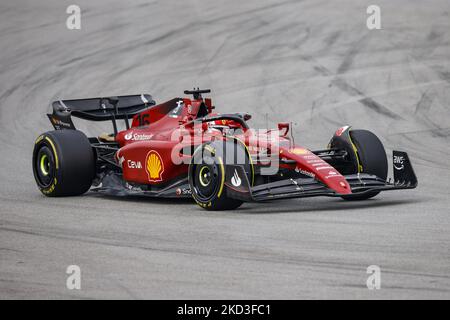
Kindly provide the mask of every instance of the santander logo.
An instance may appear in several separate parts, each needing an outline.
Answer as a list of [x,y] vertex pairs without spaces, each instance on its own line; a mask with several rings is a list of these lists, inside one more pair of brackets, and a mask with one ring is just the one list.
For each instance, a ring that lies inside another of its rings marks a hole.
[[241,179],[238,174],[238,173],[236,169],[235,170],[233,177],[231,178],[231,182],[233,186],[237,187],[241,185]]
[[132,139],[133,135],[130,131],[129,133],[127,133],[124,137],[124,139],[128,141],[128,140]]
[[150,140],[153,136],[153,134],[141,134],[130,132],[129,132],[124,135],[124,139],[127,141],[133,140],[134,141],[139,141]]

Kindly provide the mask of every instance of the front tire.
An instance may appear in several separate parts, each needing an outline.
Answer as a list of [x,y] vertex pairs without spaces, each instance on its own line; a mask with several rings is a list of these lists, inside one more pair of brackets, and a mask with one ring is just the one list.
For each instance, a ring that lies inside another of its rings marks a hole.
[[[351,130],[349,134],[356,150],[359,163],[355,164],[359,167],[357,172],[375,175],[381,179],[386,180],[388,172],[388,165],[386,153],[383,144],[375,134],[367,130]],[[343,199],[348,200],[363,200],[371,198],[379,194],[380,190],[363,194],[352,194],[347,196],[343,196]]]
[[38,187],[43,194],[50,197],[67,196],[74,196],[83,194],[88,191],[92,184],[95,174],[95,161],[94,152],[87,137],[81,132],[76,130],[58,130],[47,132],[39,136],[36,141],[34,147],[32,164],[34,176]]
[[244,157],[245,161],[244,167],[250,182],[253,173],[247,150],[236,140],[229,140],[222,143],[214,142],[204,144],[197,149],[193,156],[189,169],[188,178],[193,197],[199,206],[207,210],[217,211],[222,210],[232,210],[238,208],[243,202],[243,201],[227,197],[225,182],[226,164],[226,150],[236,150],[239,155]]

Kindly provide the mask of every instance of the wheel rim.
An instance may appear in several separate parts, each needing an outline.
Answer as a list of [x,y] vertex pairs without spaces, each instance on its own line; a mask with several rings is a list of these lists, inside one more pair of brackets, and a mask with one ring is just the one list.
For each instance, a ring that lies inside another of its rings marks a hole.
[[198,196],[204,201],[206,201],[213,197],[217,191],[218,187],[218,168],[216,164],[209,165],[205,164],[197,165],[194,171],[195,183],[195,191]]
[[211,172],[208,166],[202,166],[200,170],[199,171],[199,180],[200,184],[204,187],[207,187],[211,182]]
[[41,156],[40,163],[40,169],[44,176],[48,176],[50,169],[50,165],[48,157],[46,154],[44,154]]
[[44,188],[50,186],[54,178],[55,169],[54,168],[55,165],[53,153],[51,151],[48,147],[44,145],[38,150],[34,167],[36,173],[37,181],[40,186]]

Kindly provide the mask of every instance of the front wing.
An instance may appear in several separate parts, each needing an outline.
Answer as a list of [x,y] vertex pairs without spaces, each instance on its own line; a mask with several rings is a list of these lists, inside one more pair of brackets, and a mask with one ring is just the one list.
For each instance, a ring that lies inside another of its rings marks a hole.
[[[246,175],[242,166],[235,165],[233,166],[227,166],[226,179],[227,195],[231,198],[247,201],[267,201],[281,199],[322,196],[340,197],[343,196],[352,196],[340,194],[326,186],[325,184],[313,178],[309,178],[287,179],[251,187]],[[412,189],[416,187],[418,182],[407,153],[399,151],[393,151],[393,171],[394,179],[386,181],[374,175],[360,173],[344,176],[349,184],[354,195],[360,195],[377,191]],[[236,172],[238,177],[241,177],[239,186],[236,182]]]

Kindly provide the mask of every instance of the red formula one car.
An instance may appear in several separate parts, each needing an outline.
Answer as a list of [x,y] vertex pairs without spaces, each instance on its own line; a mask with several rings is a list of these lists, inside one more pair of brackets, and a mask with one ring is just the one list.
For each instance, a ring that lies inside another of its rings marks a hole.
[[[385,150],[379,139],[371,132],[364,130],[353,130],[348,126],[338,129],[325,149],[312,151],[295,144],[291,135],[290,124],[281,122],[275,130],[266,129],[260,130],[250,129],[247,123],[251,116],[245,113],[225,114],[215,114],[211,99],[201,97],[210,90],[184,91],[192,98],[178,98],[156,105],[151,96],[146,94],[139,95],[75,100],[62,100],[53,102],[53,113],[48,116],[55,129],[39,136],[35,143],[33,154],[33,169],[36,182],[42,193],[47,196],[71,196],[80,195],[90,190],[111,195],[142,195],[156,197],[193,197],[200,206],[209,210],[224,210],[237,208],[245,201],[265,201],[277,199],[322,196],[342,197],[347,200],[361,200],[370,198],[385,190],[408,189],[417,187],[417,180],[407,154],[399,151],[393,151],[393,180],[387,180],[388,166]],[[85,134],[75,129],[71,116],[93,121],[112,121],[113,133],[88,138]],[[117,120],[124,120],[126,129],[122,131],[118,130]]]

